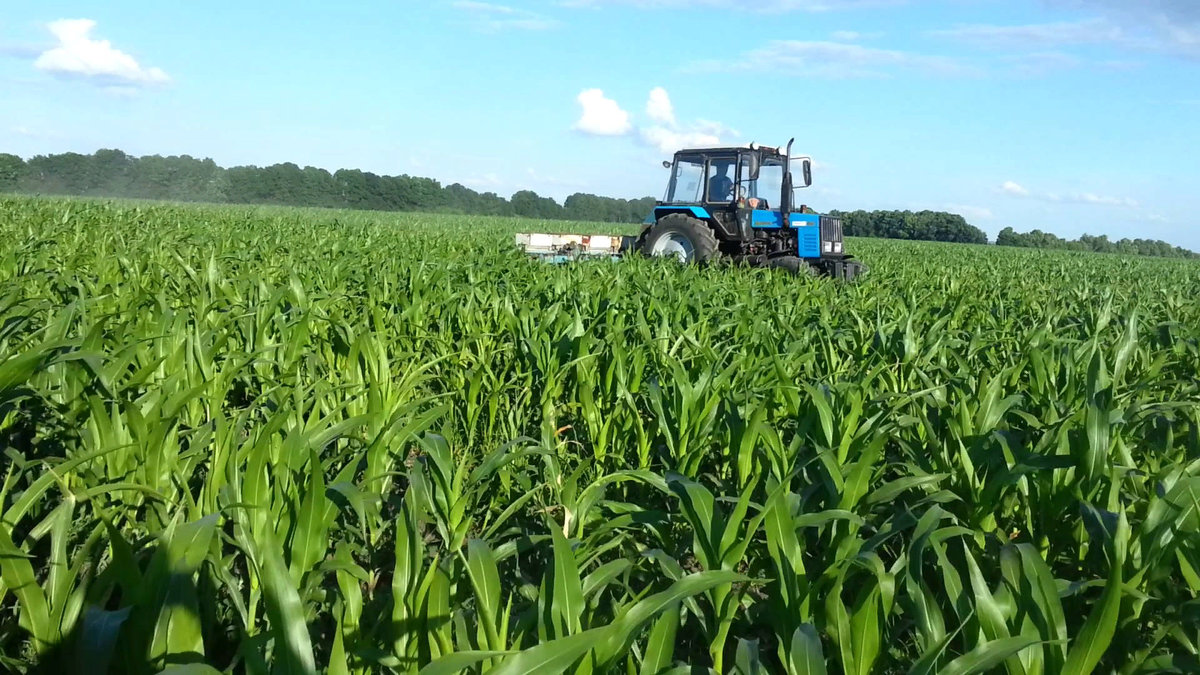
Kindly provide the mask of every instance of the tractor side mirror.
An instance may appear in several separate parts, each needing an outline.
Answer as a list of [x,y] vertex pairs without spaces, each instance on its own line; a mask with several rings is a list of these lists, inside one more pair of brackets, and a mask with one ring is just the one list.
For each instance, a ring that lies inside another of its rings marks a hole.
[[804,187],[808,187],[812,184],[811,165],[810,159],[805,158],[802,162],[802,173],[804,181]]
[[760,155],[756,152],[752,152],[747,155],[747,180],[754,181],[759,178],[760,170]]

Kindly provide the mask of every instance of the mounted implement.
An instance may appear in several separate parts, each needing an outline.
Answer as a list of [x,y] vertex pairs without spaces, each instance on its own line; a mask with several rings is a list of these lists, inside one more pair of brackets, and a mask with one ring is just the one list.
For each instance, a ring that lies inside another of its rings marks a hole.
[[515,243],[528,253],[560,262],[583,256],[606,255],[616,258],[633,251],[652,256],[673,256],[687,263],[706,263],[725,260],[759,266],[782,268],[792,272],[830,276],[849,281],[865,272],[863,264],[845,251],[841,219],[816,213],[804,205],[795,207],[792,168],[793,159],[801,162],[801,188],[811,186],[811,159],[791,156],[791,140],[786,147],[733,146],[680,150],[663,166],[672,170],[664,198],[657,203],[638,237],[517,234]]
[[597,234],[589,235],[563,234],[517,233],[516,238],[516,245],[531,255],[542,257],[546,262],[560,263],[585,258],[607,257],[617,259],[630,250],[635,242],[635,237]]

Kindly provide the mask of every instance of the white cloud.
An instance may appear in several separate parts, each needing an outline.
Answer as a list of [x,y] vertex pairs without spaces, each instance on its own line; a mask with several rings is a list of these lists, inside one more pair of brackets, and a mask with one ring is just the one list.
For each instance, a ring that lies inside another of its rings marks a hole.
[[58,44],[39,55],[34,62],[34,68],[57,76],[89,79],[110,88],[122,88],[165,84],[171,81],[164,71],[157,67],[144,68],[132,56],[114,48],[109,41],[93,39],[90,34],[97,22],[89,19],[64,19],[48,23],[48,28],[58,40]]
[[1118,198],[1107,196],[1099,196],[1092,193],[1082,193],[1069,195],[1063,198],[1062,201],[1074,203],[1114,206],[1133,208],[1138,208],[1140,205],[1137,201],[1129,198]]
[[632,129],[629,114],[625,111],[613,100],[605,97],[602,90],[593,88],[585,90],[578,95],[577,100],[582,109],[582,115],[573,127],[577,130],[591,135],[608,136],[619,136],[629,133]]
[[8,130],[15,135],[33,139],[63,139],[64,137],[62,133],[54,131],[50,131],[38,126],[29,126],[22,125],[13,127]]
[[650,93],[646,106],[646,112],[652,121],[674,127],[676,122],[672,104],[668,95],[665,89],[661,87],[656,87]]
[[698,119],[688,125],[686,130],[679,130],[674,108],[665,89],[657,86],[650,94],[646,108],[647,116],[656,124],[639,129],[639,138],[642,143],[665,153],[671,153],[684,148],[722,145],[722,138],[739,136],[738,132],[719,122],[702,119]]
[[994,216],[991,210],[983,207],[953,204],[945,204],[944,210],[951,213],[956,213],[967,219],[976,219],[983,220],[992,219]]
[[1146,18],[1160,18],[1175,24],[1191,24],[1200,23],[1200,5],[1192,0],[1043,0],[1043,3],[1053,8],[1064,8],[1088,11],[1111,11],[1115,13]]
[[1148,213],[1146,214],[1139,214],[1134,217],[1138,220],[1145,222],[1150,222],[1164,224],[1170,224],[1172,221],[1163,215],[1155,213]]
[[945,37],[963,41],[976,46],[1001,47],[1017,46],[1022,47],[1036,47],[1109,43],[1124,40],[1125,36],[1120,26],[1104,18],[1099,18],[1070,22],[1017,25],[988,25],[984,24],[962,25],[949,29],[927,31],[930,36]]
[[728,137],[733,138],[737,138],[741,136],[740,132],[721,123],[704,119],[697,119],[693,125],[693,127],[696,132],[724,138]]
[[979,71],[953,58],[918,54],[902,51],[866,47],[855,44],[815,41],[778,40],[769,42],[764,47],[746,52],[734,60],[710,60],[695,62],[684,69],[690,72],[773,71],[814,77],[841,78],[886,76],[890,71],[904,70],[941,76],[969,75]]
[[839,30],[831,33],[830,38],[835,41],[840,42],[855,42],[882,37],[885,33],[881,32],[874,32],[866,33],[855,31]]
[[1063,6],[1082,9],[1103,8],[1153,11],[1171,14],[1182,19],[1200,20],[1200,6],[1189,0],[1046,0],[1047,4],[1054,6]]
[[1007,181],[1001,185],[1001,190],[1008,195],[1016,197],[1028,197],[1030,194],[1028,190],[1015,182]]
[[1014,182],[1008,181],[1000,185],[999,192],[1015,198],[1030,198],[1044,202],[1066,204],[1077,204],[1110,206],[1139,209],[1141,204],[1133,199],[1099,195],[1089,192],[1062,194],[1053,192],[1039,193],[1034,193]]
[[1194,58],[1200,58],[1200,21],[1188,26],[1184,26],[1169,24],[1164,27],[1166,33],[1169,38],[1168,49],[1175,51]]
[[982,24],[959,26],[947,30],[929,31],[931,35],[961,39],[976,45],[992,47],[1019,46],[1041,48],[1074,45],[1099,45],[1145,53],[1157,53],[1192,59],[1200,59],[1200,3],[1190,0],[1041,0],[1049,8],[1086,11],[1090,15],[1075,21],[1019,25],[994,25]]
[[[967,25],[936,32],[942,36],[969,39],[978,44],[1020,44],[1041,49],[1072,44],[1107,44],[1141,51],[1162,53],[1200,60],[1200,3],[1193,0],[1040,0],[1040,4],[1051,10],[1073,10],[1088,13],[1078,21],[1023,25]],[[557,4],[565,7],[599,9],[605,7],[624,6],[647,10],[719,9],[762,15],[796,12],[824,13],[919,4],[925,0],[557,0]],[[856,42],[866,36],[856,31],[837,31],[832,40],[840,42]]]
[[643,125],[633,123],[629,114],[621,108],[617,102],[604,96],[602,90],[593,88],[585,90],[577,98],[582,109],[582,115],[572,128],[585,133],[601,136],[623,136],[632,134],[638,143],[664,153],[672,153],[682,148],[691,147],[724,145],[723,139],[739,136],[738,132],[718,122],[701,119],[681,125],[677,117],[668,93],[663,87],[657,87],[650,92],[646,105],[646,113],[650,123]]
[[1013,57],[1007,57],[1003,60],[1011,65],[1011,72],[1016,75],[1026,77],[1039,77],[1079,67],[1083,64],[1083,60],[1073,55],[1060,52],[1037,52]]
[[664,153],[673,153],[678,150],[690,147],[717,146],[721,144],[721,139],[717,136],[701,132],[678,132],[662,127],[651,127],[640,130],[640,138],[646,144]]
[[561,27],[563,23],[557,20],[529,10],[471,0],[458,0],[452,3],[455,8],[469,15],[475,28],[483,32],[498,32],[508,30],[528,30],[532,31],[549,30]]

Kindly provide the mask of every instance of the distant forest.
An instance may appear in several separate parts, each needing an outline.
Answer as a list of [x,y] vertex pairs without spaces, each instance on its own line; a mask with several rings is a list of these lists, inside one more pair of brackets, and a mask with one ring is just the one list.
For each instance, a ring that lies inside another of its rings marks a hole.
[[844,236],[983,244],[988,244],[987,234],[980,229],[971,225],[959,214],[929,211],[859,211],[845,212],[834,210],[828,214],[842,218]]
[[[529,190],[520,190],[507,199],[492,192],[479,193],[458,183],[445,186],[435,179],[409,176],[382,176],[352,168],[333,171],[286,162],[265,167],[245,166],[222,168],[212,160],[186,156],[151,156],[135,157],[115,149],[101,149],[90,155],[75,153],[40,155],[24,160],[16,155],[0,153],[0,192],[243,204],[264,204],[390,211],[412,211],[619,223],[641,223],[654,208],[654,197],[629,200],[579,193],[568,196],[562,204]],[[828,213],[842,218],[846,236],[987,244],[987,235],[958,214],[929,211],[832,211]],[[1007,227],[996,240],[999,245],[1122,253],[1167,257],[1200,257],[1191,252],[1160,241],[1134,240],[1108,241],[1106,237],[1083,236],[1079,241],[1068,241],[1037,230],[1022,235]]]
[[1106,235],[1097,236],[1083,235],[1077,240],[1065,240],[1053,234],[1036,229],[1026,233],[1019,233],[1010,227],[1006,227],[997,236],[996,244],[1004,246],[1069,250],[1176,258],[1200,258],[1195,252],[1157,240],[1131,239],[1125,238],[1115,242],[1109,240]]
[[0,191],[38,194],[147,199],[192,202],[277,205],[391,211],[410,211],[628,223],[641,222],[654,207],[655,198],[625,200],[580,193],[570,195],[563,204],[526,189],[506,199],[492,192],[480,193],[457,183],[446,186],[431,178],[407,176],[383,176],[359,170],[341,169],[333,173],[321,168],[284,163],[264,167],[242,166],[223,168],[210,159],[197,159],[190,156],[151,156],[135,157],[114,149],[101,149],[90,155],[70,153],[36,156],[26,161],[12,154],[0,154]]

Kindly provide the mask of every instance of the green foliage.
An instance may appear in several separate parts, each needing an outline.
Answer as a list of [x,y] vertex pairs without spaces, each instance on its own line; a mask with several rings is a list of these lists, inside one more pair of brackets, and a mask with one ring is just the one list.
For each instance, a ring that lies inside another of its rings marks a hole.
[[457,183],[443,187],[436,179],[410,176],[383,176],[358,170],[341,169],[331,173],[324,169],[287,162],[264,167],[244,166],[221,168],[210,159],[199,160],[190,156],[131,156],[117,149],[101,149],[90,155],[75,153],[36,156],[27,161],[10,154],[0,154],[0,191],[73,196],[148,199],[184,202],[259,204],[394,211],[416,211],[618,223],[641,223],[653,209],[654,198],[627,200],[577,193],[569,196],[562,204],[525,189],[506,199],[491,192],[479,193]]
[[854,285],[742,268],[686,268],[664,259],[548,266],[510,249],[518,219],[0,198],[0,497],[0,662],[12,672],[244,673],[970,673],[1045,674],[1196,672],[1200,613],[1200,268],[1195,262],[858,239],[851,243],[873,273]]
[[1053,234],[1036,229],[1026,233],[1018,233],[1011,227],[1006,227],[998,234],[996,244],[1004,246],[1081,251],[1176,258],[1200,258],[1200,254],[1158,240],[1132,239],[1124,238],[1116,242],[1110,241],[1106,235],[1096,236],[1084,234],[1077,240],[1065,240]]
[[0,191],[12,191],[17,189],[19,181],[25,176],[25,162],[21,157],[7,153],[0,153]]
[[913,212],[909,211],[863,211],[843,212],[834,210],[829,213],[842,218],[845,236],[912,240],[980,244],[989,243],[986,234],[978,228],[970,224],[959,214],[928,211]]

